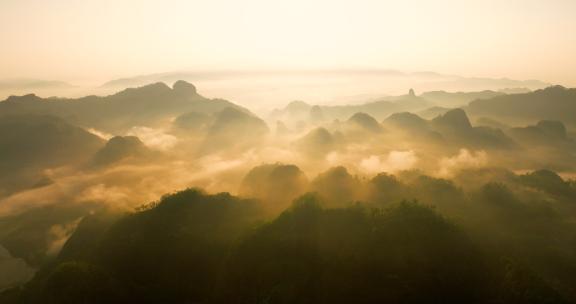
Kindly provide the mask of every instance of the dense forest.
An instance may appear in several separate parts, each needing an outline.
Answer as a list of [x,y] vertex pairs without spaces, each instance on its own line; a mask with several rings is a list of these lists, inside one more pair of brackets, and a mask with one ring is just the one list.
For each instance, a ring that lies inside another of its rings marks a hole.
[[[22,288],[3,293],[4,300],[25,303],[121,303],[134,301],[144,303],[174,302],[195,303],[289,303],[378,302],[411,303],[568,303],[574,301],[576,274],[576,230],[573,215],[575,210],[576,185],[568,183],[551,171],[541,171],[519,176],[509,172],[484,170],[463,172],[458,178],[464,180],[476,179],[495,180],[467,191],[455,185],[453,181],[435,178],[414,172],[403,172],[397,175],[380,174],[369,180],[359,180],[340,166],[320,175],[307,186],[311,191],[298,197],[279,214],[270,217],[266,204],[278,204],[282,198],[265,201],[241,198],[225,193],[210,195],[198,189],[189,189],[164,196],[160,200],[128,213],[99,212],[84,217],[57,257]],[[262,195],[277,196],[276,189],[265,187]],[[276,165],[274,170],[290,170],[290,166]],[[293,175],[286,182],[293,184],[298,177]]]

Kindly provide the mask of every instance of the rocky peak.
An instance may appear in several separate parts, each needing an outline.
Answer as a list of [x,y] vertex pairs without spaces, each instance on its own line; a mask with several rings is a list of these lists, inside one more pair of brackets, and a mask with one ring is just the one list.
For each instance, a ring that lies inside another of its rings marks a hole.
[[179,80],[174,83],[172,88],[175,93],[185,95],[196,95],[197,91],[196,87],[192,84],[182,80]]

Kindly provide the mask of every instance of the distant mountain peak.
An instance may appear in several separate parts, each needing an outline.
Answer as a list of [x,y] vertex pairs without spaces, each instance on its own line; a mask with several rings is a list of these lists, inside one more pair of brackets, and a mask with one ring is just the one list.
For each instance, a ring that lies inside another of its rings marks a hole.
[[197,91],[196,87],[192,84],[188,82],[181,80],[179,80],[174,83],[172,88],[174,92],[178,94],[189,95],[196,95]]
[[144,155],[149,150],[137,136],[115,136],[110,139],[103,148],[98,151],[95,156],[93,162],[97,166],[102,166],[111,164],[132,156]]
[[571,91],[572,90],[561,85],[553,85],[555,86],[550,86],[540,90],[535,91],[540,93],[548,95],[553,94],[555,95],[556,94],[560,95],[565,94]]
[[436,123],[444,126],[456,128],[463,128],[467,129],[472,127],[467,115],[465,111],[459,108],[453,109],[449,111],[442,115],[440,115],[433,120]]
[[153,83],[150,83],[150,84],[135,88],[134,89],[136,90],[141,89],[156,89],[163,90],[170,89],[168,85],[163,82],[157,82]]
[[550,86],[541,90],[545,91],[561,91],[566,90],[566,87],[565,87],[561,85],[552,85],[554,86]]
[[347,120],[350,122],[369,130],[375,131],[379,131],[382,129],[381,128],[377,121],[373,117],[368,114],[361,112],[357,112]]
[[293,111],[308,111],[312,106],[303,101],[297,100],[291,102],[286,106],[286,110]]
[[152,94],[150,93],[159,94],[167,94],[171,92],[171,88],[169,86],[162,82],[155,82],[157,83],[153,83],[146,85],[138,87],[130,88],[123,90],[116,94],[114,95],[121,95],[146,94]]
[[394,113],[388,117],[385,121],[393,121],[412,122],[419,122],[426,121],[416,114],[409,112],[397,112],[399,113]]
[[565,125],[560,121],[546,120],[542,120],[538,122],[536,126],[542,130],[543,131],[549,136],[560,138],[566,138],[567,136],[567,131]]
[[19,96],[15,96],[13,95],[8,97],[5,101],[8,102],[39,102],[43,99],[34,94],[27,94],[25,95]]
[[427,121],[416,114],[408,112],[398,112],[400,113],[395,113],[391,115],[383,121],[384,124],[407,130],[417,130],[419,131],[428,129],[428,121]]
[[570,128],[576,126],[575,114],[576,108],[576,89],[556,85],[526,93],[497,96],[489,99],[477,100],[471,102],[466,108],[467,112],[474,116],[485,116],[501,120],[514,119],[515,123],[530,123],[540,120],[554,120],[561,121]]

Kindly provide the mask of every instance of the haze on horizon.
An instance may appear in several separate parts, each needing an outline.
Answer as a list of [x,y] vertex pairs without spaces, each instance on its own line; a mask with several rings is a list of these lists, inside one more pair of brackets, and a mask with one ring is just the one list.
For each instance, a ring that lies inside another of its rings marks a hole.
[[0,291],[0,304],[248,303],[378,303],[563,304],[576,303],[576,37],[576,0],[304,1],[249,0],[243,1],[125,0],[0,0]]
[[62,80],[73,83],[102,83],[120,77],[183,70],[358,69],[396,69],[408,71],[430,71],[467,76],[525,79],[536,79],[568,86],[576,85],[576,36],[573,31],[576,27],[576,2],[568,0],[451,1],[401,1],[275,1],[253,0],[239,2],[222,0],[206,1],[155,0],[89,1],[56,0],[52,1],[24,0],[5,0],[0,3],[0,36],[2,43],[0,62],[0,79],[28,78],[33,79]]

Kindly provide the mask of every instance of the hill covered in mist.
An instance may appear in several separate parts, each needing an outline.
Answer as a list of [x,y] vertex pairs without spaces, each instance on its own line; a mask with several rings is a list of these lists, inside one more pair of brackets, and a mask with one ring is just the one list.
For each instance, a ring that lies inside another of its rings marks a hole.
[[[301,196],[281,213],[270,217],[266,204],[277,204],[286,188],[266,187],[265,183],[291,184],[296,176],[288,173],[289,165],[256,168],[246,176],[248,184],[262,186],[260,200],[241,199],[225,193],[211,195],[192,189],[164,196],[161,200],[126,214],[97,213],[83,218],[52,266],[47,267],[22,289],[4,293],[4,299],[14,299],[28,303],[63,303],[78,301],[120,303],[125,301],[164,302],[182,301],[214,303],[236,301],[251,303],[266,300],[274,303],[339,301],[369,303],[376,301],[462,301],[478,303],[503,302],[542,303],[569,303],[574,296],[574,258],[570,241],[575,237],[571,215],[565,211],[573,210],[576,188],[552,172],[542,171],[521,175],[495,170],[463,171],[453,180],[440,179],[407,171],[396,175],[380,174],[365,182],[348,174],[345,168],[334,168],[318,176],[310,185],[296,190]],[[258,180],[256,170],[268,174]],[[332,196],[333,191],[341,191],[339,196]],[[318,192],[305,194],[308,188]]]
[[75,99],[51,98],[45,99],[32,94],[21,96],[12,96],[0,103],[0,115],[15,114],[32,114],[55,115],[75,124],[88,128],[94,128],[105,132],[112,133],[125,131],[133,126],[157,124],[179,113],[192,111],[209,114],[213,113],[228,107],[242,108],[227,101],[218,99],[207,99],[198,94],[194,86],[184,81],[176,81],[172,88],[163,83],[155,83],[136,88],[130,88],[109,96],[91,96]]
[[194,303],[381,302],[570,303],[576,299],[576,256],[574,220],[576,195],[576,144],[573,116],[573,89],[555,87],[534,91],[415,92],[366,102],[337,105],[297,101],[262,117],[231,101],[200,96],[193,84],[178,80],[171,87],[161,82],[122,90],[116,94],[73,99],[41,98],[35,95],[13,96],[0,103],[0,243],[3,249],[0,272],[10,273],[10,279],[0,282],[0,303],[64,303],[189,302]]
[[554,86],[528,93],[497,96],[490,99],[472,101],[466,109],[474,115],[491,117],[502,120],[515,122],[537,120],[558,120],[570,125],[573,129],[576,125],[576,119],[574,113],[576,113],[576,89],[565,88],[561,86]]

